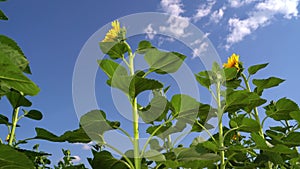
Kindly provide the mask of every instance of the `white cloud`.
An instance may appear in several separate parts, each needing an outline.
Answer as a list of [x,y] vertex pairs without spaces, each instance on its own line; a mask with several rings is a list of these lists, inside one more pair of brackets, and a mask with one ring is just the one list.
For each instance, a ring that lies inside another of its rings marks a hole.
[[85,150],[91,150],[92,148],[93,143],[94,144],[92,141],[88,143],[75,143],[73,144],[82,146],[82,149]]
[[247,5],[253,2],[258,1],[256,0],[228,0],[229,6],[235,8],[241,7],[242,6]]
[[144,31],[146,34],[146,38],[150,39],[151,41],[157,33],[158,32],[154,30],[152,26],[152,24],[150,24],[147,26],[148,27],[144,29]]
[[216,2],[216,0],[207,0],[209,1],[205,4],[200,5],[198,8],[196,13],[193,17],[194,20],[196,21],[200,20],[204,17],[210,14],[213,6]]
[[182,5],[181,0],[161,0],[161,5],[164,11],[171,15],[179,16],[180,14],[184,12],[183,7],[183,3]]
[[299,0],[266,0],[264,1],[256,4],[255,9],[250,13],[248,18],[242,20],[237,18],[230,18],[228,22],[230,31],[230,33],[227,37],[227,45],[224,47],[228,48],[233,44],[238,42],[244,39],[244,37],[250,34],[254,31],[260,27],[266,26],[266,25],[270,24],[275,15],[283,15],[285,18],[290,19],[297,16],[298,12],[297,7],[299,3]]
[[219,21],[223,18],[224,14],[224,9],[225,11],[226,7],[224,7],[220,8],[220,9],[213,12],[210,17],[210,20],[214,22],[215,23],[219,23]]
[[176,37],[183,37],[187,36],[187,33],[185,31],[185,30],[189,25],[189,21],[191,20],[187,17],[181,16],[182,13],[184,13],[183,7],[184,7],[181,1],[182,0],[161,0],[161,3],[160,3],[164,11],[171,15],[168,19],[167,22],[168,25],[166,26],[161,26],[160,25],[159,30],[163,32],[170,33]]
[[189,34],[185,32],[185,30],[189,25],[189,18],[180,16],[170,16],[167,22],[168,26],[160,26],[159,28],[161,32],[165,32],[170,33],[176,37],[185,37],[189,35]]
[[297,7],[299,3],[299,0],[267,0],[264,2],[258,3],[256,7],[259,10],[264,11],[268,11],[271,13],[277,14],[278,13],[284,15],[285,18],[290,19],[294,16],[294,17],[298,15],[298,11]]
[[204,42],[200,44],[199,47],[193,49],[193,54],[192,52],[193,58],[201,56],[203,53],[207,51],[209,44],[206,42]]
[[202,37],[198,39],[191,43],[189,44],[192,46],[194,46],[200,44],[207,38],[209,38],[207,37],[211,34],[209,33],[205,33]]

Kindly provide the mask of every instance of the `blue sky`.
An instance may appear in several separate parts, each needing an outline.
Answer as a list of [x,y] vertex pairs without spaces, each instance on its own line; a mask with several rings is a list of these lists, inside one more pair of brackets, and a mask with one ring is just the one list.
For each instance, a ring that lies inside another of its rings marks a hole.
[[[172,29],[165,28],[180,37],[188,34],[186,29],[189,24],[195,24],[209,38],[224,63],[233,52],[240,54],[240,60],[247,66],[255,64],[269,62],[268,68],[258,73],[256,77],[265,78],[273,75],[287,80],[277,88],[265,91],[264,98],[276,100],[285,96],[300,103],[298,88],[300,82],[298,72],[300,72],[298,55],[300,34],[299,8],[299,0],[230,0],[222,1],[210,0],[206,1],[196,0],[192,1],[168,0],[141,1],[137,0],[128,1],[114,0],[104,2],[93,0],[84,2],[79,0],[67,1],[56,0],[50,1],[40,1],[36,0],[18,1],[11,0],[0,4],[0,7],[10,19],[0,23],[1,34],[9,36],[18,42],[29,59],[33,74],[29,77],[40,86],[41,92],[36,96],[31,98],[34,108],[41,110],[44,114],[44,120],[37,122],[25,119],[21,123],[22,127],[16,131],[19,139],[35,136],[34,126],[43,127],[58,135],[67,130],[72,130],[78,128],[78,119],[73,105],[72,94],[72,78],[75,64],[82,47],[92,34],[105,25],[116,19],[135,13],[148,12],[165,12],[181,18]],[[41,149],[55,154],[52,158],[55,164],[61,156],[60,149],[70,147],[74,155],[79,155],[85,162],[85,157],[90,155],[89,151],[82,149],[82,145],[72,145],[41,142]],[[148,25],[145,29],[146,34],[138,38],[147,38],[157,44],[164,42],[161,48],[172,49],[176,44],[166,38],[162,41],[158,39],[154,26]],[[206,44],[198,42],[194,48],[181,51],[187,55],[192,62],[192,58],[197,58],[206,48]],[[96,92],[108,94],[104,92],[109,89],[103,85],[106,77],[98,73],[101,78],[97,80]],[[0,113],[10,116],[10,110],[4,98],[0,104]],[[102,102],[98,104],[108,110],[111,102]],[[1,138],[5,137],[5,128],[1,126]],[[201,71],[196,65],[192,65],[193,70]],[[98,100],[104,100],[100,94],[96,93]],[[26,147],[30,148],[36,142],[32,142]]]

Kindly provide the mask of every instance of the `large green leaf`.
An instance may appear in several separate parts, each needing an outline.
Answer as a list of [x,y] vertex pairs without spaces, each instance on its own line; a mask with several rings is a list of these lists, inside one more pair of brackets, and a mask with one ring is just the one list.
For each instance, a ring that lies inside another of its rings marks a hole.
[[134,98],[139,94],[144,91],[149,90],[159,89],[163,88],[163,84],[158,81],[137,76],[114,76],[110,82],[111,86],[117,88],[121,90],[127,94],[132,98]]
[[231,128],[235,128],[237,127],[239,131],[252,132],[258,132],[260,129],[260,124],[256,121],[252,119],[245,117],[244,117],[241,115],[236,118],[234,118],[230,120],[230,124]]
[[126,69],[126,68],[119,64],[109,59],[104,59],[102,60],[98,60],[98,63],[101,69],[106,73],[109,78],[113,78],[113,77],[116,72],[116,76],[119,75],[128,75],[128,73]]
[[35,168],[33,164],[26,155],[20,152],[7,145],[1,144],[0,145],[0,169],[31,169]]
[[257,107],[265,103],[267,101],[261,98],[260,97],[260,96],[253,92],[249,92],[245,90],[241,90],[237,91],[228,91],[225,99],[226,104],[225,111],[230,112],[235,112],[242,109],[248,112],[249,112],[256,107]]
[[265,64],[260,64],[254,65],[249,67],[248,70],[249,75],[252,75],[256,73],[260,70],[264,68],[269,64],[267,63],[263,63]]
[[145,40],[141,41],[140,40],[138,47],[139,48],[135,51],[140,54],[144,54],[148,51],[152,49],[154,49],[154,48],[150,42]]
[[175,154],[177,155],[177,159],[181,161],[186,161],[203,160],[218,160],[219,158],[220,157],[216,154],[212,153],[202,153],[198,151],[196,147],[192,147],[190,148],[178,148],[174,149]]
[[109,55],[111,59],[116,59],[124,57],[124,55],[127,51],[128,53],[128,46],[123,42],[101,42],[99,43],[101,51],[105,54]]
[[7,16],[4,14],[2,10],[0,10],[0,20],[8,20]]
[[6,95],[6,96],[10,103],[13,108],[16,108],[22,106],[26,107],[30,107],[32,104],[29,100],[24,97],[20,92],[13,90],[9,92]]
[[81,126],[87,134],[92,139],[99,142],[100,144],[103,140],[103,136],[104,132],[118,128],[120,126],[120,122],[114,121],[110,121],[106,119],[106,116],[104,112],[100,110],[93,110],[83,115],[80,119],[80,124]]
[[0,81],[1,87],[3,86],[15,89],[16,90],[23,93],[25,95],[36,95],[39,91],[40,90],[36,84],[34,83],[24,75],[23,76],[22,70],[21,70],[15,65],[11,62],[11,60],[6,57],[5,54],[0,51]]
[[183,62],[186,57],[186,56],[176,52],[166,52],[160,51],[156,49],[152,49],[152,50],[147,51],[144,57],[146,61],[150,67],[150,71],[153,71],[159,74],[162,74],[173,73],[177,71],[179,69]]
[[95,152],[94,154],[94,158],[89,161],[92,168],[95,169],[128,169],[128,168],[124,163],[126,162],[124,161],[119,160],[112,156],[113,155],[109,152],[104,150],[105,151]]
[[149,105],[144,108],[139,110],[140,117],[142,118],[144,122],[148,123],[152,123],[154,121],[160,121],[164,119],[168,110],[168,102],[166,98],[162,96],[156,96],[154,97],[153,97]]
[[216,78],[215,72],[214,74],[212,71],[201,71],[203,72],[199,72],[198,74],[195,74],[196,79],[199,83],[200,84],[204,87],[208,88],[215,82]]
[[30,73],[29,63],[21,49],[15,41],[8,37],[3,35],[0,35],[0,51],[4,53],[12,62],[13,63],[20,68],[23,72],[31,74]]
[[171,99],[170,104],[171,102],[173,109],[174,107],[174,112],[172,112],[176,115],[178,115],[178,118],[185,118],[189,121],[190,121],[194,122],[196,117],[197,117],[200,106],[200,104],[197,100],[193,98],[188,95],[180,94],[175,94]]
[[300,146],[300,132],[293,132],[289,134],[288,133],[287,137],[286,137],[281,140],[287,145],[292,146]]
[[283,120],[291,120],[292,118],[290,115],[290,113],[295,111],[297,112],[300,110],[297,104],[293,101],[289,99],[285,98],[280,98],[276,103],[272,102],[267,106],[264,107],[264,108],[266,111],[267,116],[268,116],[278,121]]
[[166,161],[166,160],[165,156],[161,153],[155,150],[149,150],[145,152],[144,157],[148,159],[148,160],[160,162],[162,161]]
[[277,86],[281,83],[285,81],[285,80],[275,77],[271,77],[267,79],[253,79],[253,84],[257,86],[255,89],[256,92],[260,95],[261,95],[264,89],[272,88],[273,87]]
[[299,123],[297,124],[300,124],[300,111],[298,110],[299,111],[294,111],[290,112],[290,116],[295,120]]
[[227,80],[231,80],[236,78],[237,76],[238,70],[234,67],[232,68],[225,68],[224,71],[226,79]]
[[54,142],[66,142],[66,141],[70,143],[88,143],[92,140],[90,138],[83,129],[84,128],[80,128],[76,130],[70,131],[65,132],[63,135],[59,136],[57,136],[50,132],[44,129],[40,128],[35,128],[37,136],[33,139],[39,139],[46,140]]

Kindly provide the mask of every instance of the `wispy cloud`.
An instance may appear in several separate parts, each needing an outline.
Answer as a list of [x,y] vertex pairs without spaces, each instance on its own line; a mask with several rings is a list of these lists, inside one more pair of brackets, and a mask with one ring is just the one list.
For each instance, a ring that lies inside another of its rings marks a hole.
[[257,1],[259,0],[228,0],[229,6],[234,8],[238,8],[242,6],[247,5],[253,2]]
[[184,7],[181,1],[182,0],[161,0],[161,5],[164,11],[171,15],[167,21],[167,26],[160,26],[159,29],[161,32],[165,32],[170,33],[176,37],[182,37],[187,36],[187,33],[185,31],[185,30],[189,25],[190,18],[186,17],[185,17],[181,15],[184,11],[183,7]]
[[185,37],[191,34],[186,33],[185,29],[189,26],[189,18],[180,16],[175,16],[171,15],[167,21],[168,26],[160,26],[159,28],[161,32],[165,32],[170,33],[176,37]]
[[229,28],[230,32],[226,39],[227,43],[226,48],[228,48],[233,44],[239,42],[244,39],[245,36],[249,35],[254,31],[261,27],[265,26],[271,23],[272,19],[277,15],[283,15],[284,18],[289,19],[298,16],[298,11],[297,7],[299,4],[299,0],[265,0],[265,1],[257,3],[255,6],[254,10],[251,11],[248,17],[249,18],[243,19],[235,18],[231,18],[228,20]]
[[184,12],[183,7],[183,3],[182,5],[181,0],[161,0],[161,5],[164,11],[171,15],[179,16],[180,14]]
[[214,22],[215,23],[219,23],[221,19],[222,19],[224,15],[224,10],[225,12],[226,8],[224,5],[223,7],[213,12],[210,17],[210,20]]
[[216,0],[208,0],[206,4],[201,4],[198,8],[196,13],[193,17],[194,21],[196,21],[200,20],[204,17],[208,16],[211,13],[213,5],[216,3]]
[[193,58],[199,57],[205,52],[206,52],[209,46],[209,45],[207,41],[205,41],[208,37],[211,34],[209,33],[205,33],[201,39],[198,39],[191,43],[190,46],[194,47],[193,48],[192,54]]
[[151,41],[157,33],[158,32],[154,30],[152,26],[152,24],[150,24],[147,26],[148,27],[144,29],[144,31],[146,34],[146,38],[150,39]]

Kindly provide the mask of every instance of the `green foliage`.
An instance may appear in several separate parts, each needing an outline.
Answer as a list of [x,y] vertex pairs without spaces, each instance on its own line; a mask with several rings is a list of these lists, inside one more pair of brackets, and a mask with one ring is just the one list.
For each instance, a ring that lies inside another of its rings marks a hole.
[[125,53],[128,52],[128,47],[125,43],[121,42],[101,42],[99,43],[101,51],[105,54],[109,55],[111,59],[116,59],[123,58]]
[[186,56],[176,52],[165,52],[155,49],[151,49],[146,52],[144,56],[145,61],[147,62],[150,68],[149,67],[149,71],[154,72],[159,74],[163,74],[172,73],[176,72],[182,64]]
[[2,10],[0,10],[0,20],[8,20],[7,16],[4,14]]
[[58,136],[57,136],[50,132],[45,129],[40,128],[36,128],[36,135],[34,138],[34,139],[49,140],[47,141],[58,142],[66,142],[66,141],[70,143],[88,143],[92,140],[90,138],[82,128],[77,129],[72,131],[68,131],[63,134],[64,135]]
[[[271,101],[266,105],[267,100],[263,98],[264,90],[275,87],[285,81],[281,78],[271,77],[264,79],[252,79],[257,72],[267,67],[268,63],[254,65],[247,68],[247,77],[243,66],[236,54],[234,59],[229,59],[228,62],[234,62],[221,67],[219,63],[214,62],[211,69],[200,72],[194,75],[198,83],[210,92],[213,100],[211,104],[200,103],[196,98],[180,93],[171,95],[167,92],[171,86],[166,87],[158,80],[161,76],[178,71],[186,58],[186,56],[177,52],[167,52],[159,50],[148,41],[141,41],[136,50],[132,50],[125,37],[125,28],[120,28],[121,32],[115,32],[118,37],[112,37],[113,42],[99,42],[100,50],[110,58],[98,60],[99,67],[107,76],[107,84],[122,91],[128,98],[131,105],[133,119],[132,123],[133,129],[131,133],[121,127],[120,121],[109,121],[104,110],[92,110],[81,116],[79,128],[72,131],[67,131],[59,136],[43,128],[36,128],[36,137],[16,141],[15,131],[20,120],[25,117],[34,120],[42,120],[43,114],[37,110],[26,110],[22,107],[29,107],[33,104],[25,97],[29,95],[33,96],[39,93],[39,87],[23,73],[31,74],[28,61],[21,49],[15,41],[4,35],[0,35],[0,98],[5,95],[13,109],[12,120],[0,113],[0,124],[6,125],[8,129],[7,138],[8,145],[4,145],[0,139],[0,169],[9,168],[27,168],[48,169],[51,162],[47,157],[52,155],[38,150],[39,145],[34,146],[33,151],[19,148],[20,145],[25,144],[30,140],[46,140],[52,142],[89,143],[93,141],[92,158],[88,158],[90,166],[95,169],[101,168],[110,169],[143,169],[154,168],[158,169],[169,168],[175,169],[184,168],[232,169],[237,168],[299,168],[300,155],[298,151],[300,144],[300,110],[298,105],[293,101],[284,97],[276,101]],[[133,145],[133,149],[125,152],[117,149],[106,140],[105,134],[111,130],[117,130],[127,136]],[[64,155],[63,159],[54,166],[55,169],[85,169],[86,167],[82,164],[75,165],[70,151],[62,149]],[[189,133],[199,133],[199,137],[194,138],[190,146],[176,144],[184,132]],[[148,66],[144,71],[135,69],[134,60],[137,54],[142,54]],[[150,102],[140,102],[140,94],[145,91],[152,92]],[[140,132],[144,132],[147,136],[145,145],[139,145]],[[207,122],[216,117],[218,130],[210,131],[214,127]],[[0,9],[0,19],[7,20],[7,18]],[[144,123],[144,127],[139,127],[139,116]],[[210,137],[206,140],[200,137],[204,133]],[[112,150],[119,155],[114,155],[108,150]],[[19,115],[20,108],[24,114]],[[151,79],[146,76],[152,73]],[[254,86],[254,91],[250,88]],[[264,115],[264,119],[260,119]]]
[[1,164],[0,168],[3,169],[7,169],[5,168],[12,169],[25,169],[34,168],[32,161],[30,161],[28,157],[22,153],[7,145],[0,144],[0,164]]

